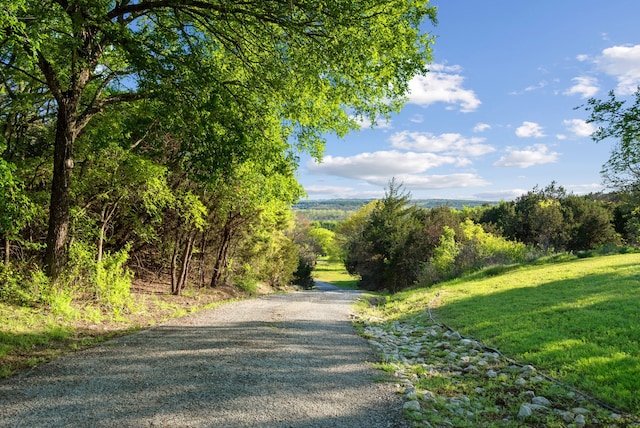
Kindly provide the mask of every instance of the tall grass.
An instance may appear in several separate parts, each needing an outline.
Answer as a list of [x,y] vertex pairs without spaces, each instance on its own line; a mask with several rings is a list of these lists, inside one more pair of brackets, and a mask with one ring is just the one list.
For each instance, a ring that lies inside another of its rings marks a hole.
[[574,260],[560,263],[510,268],[501,273],[494,270],[490,275],[477,275],[440,284],[436,287],[410,290],[390,296],[378,312],[388,320],[418,320],[431,303],[435,317],[465,335],[470,336],[500,350],[506,355],[520,362],[534,365],[557,379],[584,391],[617,408],[640,414],[640,267],[640,254],[628,254]]

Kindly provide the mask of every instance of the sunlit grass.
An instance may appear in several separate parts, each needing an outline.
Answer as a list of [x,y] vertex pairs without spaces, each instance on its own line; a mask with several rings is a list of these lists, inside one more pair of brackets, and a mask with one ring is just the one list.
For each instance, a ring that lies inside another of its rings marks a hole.
[[346,270],[343,263],[339,261],[329,260],[326,258],[321,258],[318,262],[313,273],[313,277],[315,281],[326,282],[344,289],[358,289],[357,285],[359,280],[358,276],[350,275]]
[[534,365],[541,370],[618,408],[640,414],[640,315],[640,254],[629,254],[576,260],[561,263],[517,268],[496,276],[477,275],[473,277],[444,283],[432,288],[406,291],[388,298],[385,304],[375,309],[376,315],[389,320],[419,321],[431,303],[436,320],[502,351],[506,355],[520,362]]

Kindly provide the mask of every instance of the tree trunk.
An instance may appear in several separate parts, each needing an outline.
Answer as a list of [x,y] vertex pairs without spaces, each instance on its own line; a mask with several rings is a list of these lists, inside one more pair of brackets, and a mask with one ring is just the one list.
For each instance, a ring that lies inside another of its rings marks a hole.
[[179,248],[181,244],[181,239],[179,233],[177,233],[171,260],[170,268],[171,272],[171,291],[173,295],[179,295],[181,290],[178,283],[179,278],[178,277],[177,269],[179,253]]
[[4,239],[4,262],[5,266],[8,266],[10,262],[10,239],[6,236]]
[[212,279],[211,280],[210,287],[216,287],[220,282],[223,273],[226,266],[228,249],[230,245],[231,238],[231,234],[226,225],[223,232],[223,237],[214,266]]
[[54,156],[53,177],[49,213],[48,232],[46,242],[46,249],[44,261],[46,272],[53,279],[57,278],[62,271],[66,262],[67,254],[67,240],[69,231],[70,195],[70,188],[71,174],[73,167],[73,159],[72,152],[74,139],[73,118],[75,114],[75,102],[63,102],[59,101],[58,108],[54,149]]
[[189,269],[193,251],[193,246],[195,239],[195,232],[190,233],[187,241],[185,245],[180,273],[178,286],[180,290],[186,288],[188,276]]

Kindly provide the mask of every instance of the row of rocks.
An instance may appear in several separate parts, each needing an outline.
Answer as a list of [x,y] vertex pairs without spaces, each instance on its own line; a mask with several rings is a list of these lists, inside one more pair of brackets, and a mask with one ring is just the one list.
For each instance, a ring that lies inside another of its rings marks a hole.
[[363,320],[364,334],[378,351],[387,368],[392,369],[397,380],[398,392],[404,394],[406,415],[417,427],[452,426],[564,426],[581,428],[588,426],[640,426],[638,422],[629,417],[609,410],[580,394],[540,374],[534,366],[515,364],[495,350],[487,348],[475,340],[463,337],[457,333],[425,317],[412,324],[399,322],[383,323]]

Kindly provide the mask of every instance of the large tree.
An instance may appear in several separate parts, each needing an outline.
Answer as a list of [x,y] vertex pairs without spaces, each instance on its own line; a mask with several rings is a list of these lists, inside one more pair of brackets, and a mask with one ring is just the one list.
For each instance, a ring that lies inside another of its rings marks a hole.
[[637,193],[640,189],[640,86],[635,93],[632,105],[627,105],[625,100],[618,99],[614,92],[610,91],[606,100],[599,100],[594,98],[588,99],[585,109],[591,113],[587,122],[595,124],[599,127],[592,135],[594,141],[599,142],[611,139],[614,145],[609,159],[603,167],[602,174],[605,184],[616,190],[627,192]]
[[[290,142],[318,157],[322,154],[322,135],[331,131],[341,135],[357,127],[355,117],[364,116],[374,120],[400,108],[409,81],[415,74],[424,72],[431,56],[432,37],[419,31],[425,17],[435,23],[435,8],[428,6],[428,0],[352,0],[348,1],[284,0],[0,0],[4,15],[0,20],[0,66],[17,71],[22,80],[40,85],[55,102],[55,128],[53,168],[45,264],[50,275],[56,277],[64,267],[70,217],[70,186],[74,164],[74,145],[88,124],[110,105],[180,92],[182,103],[210,101],[213,107],[221,106],[216,100],[230,100],[235,106],[230,109],[250,118],[252,136],[262,115],[281,124],[279,133],[270,137]],[[233,122],[226,112],[213,111],[203,121],[215,121],[224,115],[226,122]],[[241,122],[235,124],[242,136],[249,129]]]

